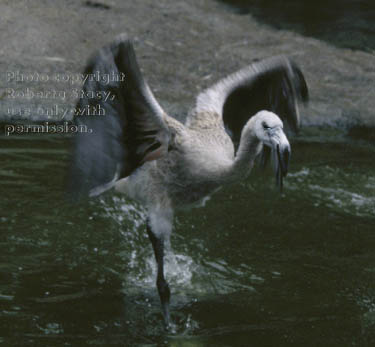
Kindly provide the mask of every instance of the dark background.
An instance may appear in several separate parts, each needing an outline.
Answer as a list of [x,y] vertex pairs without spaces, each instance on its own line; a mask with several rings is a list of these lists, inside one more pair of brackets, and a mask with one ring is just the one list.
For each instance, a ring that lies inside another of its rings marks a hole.
[[222,2],[237,8],[237,13],[253,15],[256,19],[277,29],[293,30],[303,35],[317,38],[338,46],[347,48],[363,50],[370,52],[374,50],[375,46],[375,2],[371,0],[319,0],[315,1],[285,0],[222,0]]

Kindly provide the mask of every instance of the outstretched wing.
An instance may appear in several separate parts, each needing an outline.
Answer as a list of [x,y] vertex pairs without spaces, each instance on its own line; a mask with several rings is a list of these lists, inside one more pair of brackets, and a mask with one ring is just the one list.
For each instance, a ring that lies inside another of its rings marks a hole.
[[169,132],[163,119],[165,115],[142,76],[136,58],[132,42],[124,35],[120,35],[113,43],[101,49],[88,64],[84,72],[86,80],[83,86],[83,92],[85,96],[78,101],[74,121],[79,128],[85,125],[90,132],[81,132],[74,135],[69,184],[69,190],[74,198],[89,194],[95,188],[97,193],[103,191],[100,187],[110,188],[109,182],[128,176],[146,161],[156,159],[166,153],[169,139]]
[[256,62],[241,70],[228,76],[198,95],[195,111],[192,117],[205,117],[206,114],[215,113],[221,115],[225,126],[228,129],[235,144],[239,142],[242,129],[251,116],[255,115],[258,111],[265,110],[271,111],[278,115],[285,122],[289,125],[292,130],[297,131],[299,126],[299,116],[297,102],[298,99],[305,102],[308,102],[308,91],[305,79],[301,71],[297,65],[289,59],[282,56],[266,59]]

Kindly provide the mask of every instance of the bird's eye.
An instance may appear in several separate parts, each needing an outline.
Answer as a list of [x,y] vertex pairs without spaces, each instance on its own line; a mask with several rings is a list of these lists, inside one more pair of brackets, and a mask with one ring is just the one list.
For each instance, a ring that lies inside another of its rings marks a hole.
[[262,122],[262,127],[263,125],[264,130],[270,129],[270,128],[267,124],[266,122]]

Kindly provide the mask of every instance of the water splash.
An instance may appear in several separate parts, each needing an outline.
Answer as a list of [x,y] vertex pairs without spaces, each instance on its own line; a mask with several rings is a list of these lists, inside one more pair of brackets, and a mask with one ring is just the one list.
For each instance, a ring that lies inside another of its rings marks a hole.
[[344,211],[348,213],[353,213],[353,209],[357,216],[373,215],[375,211],[375,198],[366,196],[340,188],[333,189],[316,185],[309,185],[309,188],[313,191],[315,196],[322,200],[325,199],[329,201],[328,206],[333,207],[337,207]]
[[287,185],[290,190],[302,191],[306,194],[314,198],[316,206],[323,205],[335,209],[339,209],[344,212],[358,216],[373,216],[375,213],[375,198],[374,194],[375,182],[375,176],[371,176],[360,172],[354,172],[347,173],[340,169],[327,166],[319,167],[303,168],[299,171],[289,174]]
[[[262,284],[265,280],[258,275],[249,266],[232,267],[224,259],[209,259],[206,250],[196,246],[202,242],[172,232],[171,239],[171,244],[167,244],[165,258],[165,275],[175,294],[183,295],[187,293],[196,297],[214,294],[226,294],[234,292],[240,289],[255,292],[254,285]],[[157,272],[157,268],[152,248],[145,230],[147,214],[143,207],[134,202],[114,195],[111,199],[101,200],[103,216],[116,223],[124,241],[119,255],[125,267],[124,276],[124,281],[134,288],[154,288]],[[178,252],[170,246],[176,242],[179,246],[184,245]]]
[[[154,285],[157,271],[154,255],[147,234],[144,230],[147,218],[146,210],[140,205],[134,202],[113,195],[112,200],[101,200],[104,216],[109,218],[119,225],[119,229],[124,241],[124,247],[120,255],[126,265],[126,281],[141,287],[149,287]],[[193,273],[197,267],[192,258],[185,254],[177,254],[171,248],[167,248],[165,258],[165,271],[170,284],[176,286],[190,286]]]

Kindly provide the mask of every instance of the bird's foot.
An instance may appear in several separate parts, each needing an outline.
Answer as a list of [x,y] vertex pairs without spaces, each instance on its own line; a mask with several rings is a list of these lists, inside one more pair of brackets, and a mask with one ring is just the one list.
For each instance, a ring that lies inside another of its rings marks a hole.
[[170,333],[171,334],[176,334],[177,332],[177,324],[176,324],[169,319],[169,320],[167,323],[165,320],[164,324],[165,322],[165,328],[166,332]]

